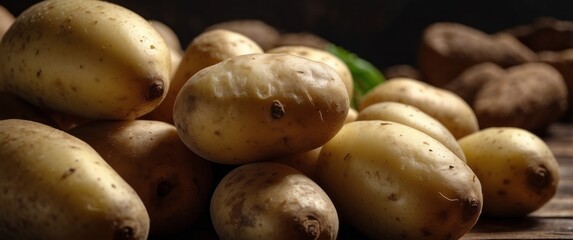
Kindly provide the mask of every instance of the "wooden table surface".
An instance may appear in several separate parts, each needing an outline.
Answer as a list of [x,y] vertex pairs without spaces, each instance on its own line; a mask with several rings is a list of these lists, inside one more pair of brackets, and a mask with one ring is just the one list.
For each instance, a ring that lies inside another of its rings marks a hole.
[[559,163],[560,169],[560,180],[557,192],[551,201],[538,210],[523,218],[515,219],[480,219],[474,228],[462,238],[463,240],[478,239],[573,239],[573,124],[564,124],[560,123],[552,125],[547,135],[543,137],[546,142],[552,150]]

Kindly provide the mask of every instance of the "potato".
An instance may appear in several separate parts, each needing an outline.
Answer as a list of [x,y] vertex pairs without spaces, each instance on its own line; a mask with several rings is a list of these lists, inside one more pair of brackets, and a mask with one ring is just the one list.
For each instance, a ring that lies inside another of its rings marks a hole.
[[317,148],[329,140],[343,125],[349,110],[349,100],[346,88],[338,73],[332,68],[325,64],[289,54],[273,54],[261,53],[236,56],[204,69],[194,75],[181,89],[176,99],[174,107],[174,121],[180,136],[185,144],[198,155],[213,162],[225,164],[238,164],[273,159]]
[[165,41],[170,50],[171,62],[171,70],[170,72],[172,77],[174,75],[182,59],[184,53],[181,47],[181,44],[177,35],[171,28],[162,22],[157,20],[148,20],[151,25],[161,36]]
[[97,240],[108,239],[147,239],[149,228],[149,216],[143,203],[132,187],[117,174],[91,146],[69,134],[46,125],[31,121],[14,119],[0,121],[0,183],[2,194],[0,201],[0,234],[3,239],[93,239]]
[[346,118],[345,123],[349,123],[350,122],[355,121],[358,115],[358,111],[355,109],[351,107],[351,109],[350,107]]
[[363,234],[373,239],[458,239],[474,226],[481,212],[482,204],[482,195],[480,181],[468,166],[453,153],[437,140],[413,128],[398,123],[378,120],[348,122],[328,143],[322,147],[317,164],[316,181],[334,202],[341,219],[349,224]]
[[514,127],[521,128],[536,132],[544,130],[550,124],[560,118],[567,108],[567,87],[561,74],[554,68],[547,64],[541,63],[528,63],[507,69],[507,72],[495,81],[491,81],[485,84],[478,92],[472,105],[480,126],[483,128],[492,127]]
[[491,127],[462,138],[459,142],[466,155],[468,164],[479,178],[482,184],[484,199],[483,214],[488,216],[505,217],[515,217],[527,215],[547,203],[555,194],[559,179],[559,166],[549,147],[538,137],[527,130],[510,127]]
[[211,199],[210,211],[214,228],[221,240],[262,239],[290,240],[295,239],[336,239],[338,233],[339,221],[335,207],[329,197],[316,183],[296,169],[283,164],[271,162],[248,163],[234,169],[223,178],[216,188]]
[[300,46],[305,46],[319,49],[324,50],[328,45],[332,43],[322,37],[310,32],[287,32],[285,33],[281,33],[274,47],[274,48],[282,46],[289,46],[293,45]]
[[292,54],[298,56],[307,58],[311,60],[318,61],[326,64],[335,69],[340,76],[344,83],[347,89],[349,97],[352,98],[354,90],[353,85],[353,78],[351,73],[347,65],[339,58],[331,53],[324,50],[303,46],[296,46],[284,46],[270,49],[265,52],[270,53],[279,53]]
[[464,70],[463,72],[450,82],[444,86],[444,88],[455,93],[463,99],[469,104],[473,103],[478,92],[487,82],[491,81],[495,81],[502,77],[505,73],[505,70],[495,64],[490,62],[485,63],[477,64]]
[[92,146],[103,158],[115,170],[132,186],[141,198],[148,211],[151,222],[150,235],[154,236],[177,233],[195,224],[208,205],[212,181],[211,163],[199,157],[189,150],[181,141],[174,126],[170,124],[158,121],[136,120],[128,120],[124,121],[99,121],[77,127],[68,132],[81,139]]
[[439,141],[463,161],[466,161],[464,154],[456,139],[448,129],[436,119],[421,111],[417,108],[413,106],[396,102],[381,102],[370,105],[359,112],[356,121],[373,120],[380,120],[396,122],[416,129],[425,133],[431,137]]
[[398,64],[396,65],[392,65],[385,68],[382,71],[383,76],[387,79],[398,78],[408,78],[420,80],[423,80],[421,75],[419,71],[413,66],[405,64]]
[[275,46],[280,36],[280,34],[278,30],[272,26],[261,20],[255,19],[238,19],[222,22],[210,26],[204,31],[210,31],[220,29],[231,31],[244,35],[255,42],[265,51]]
[[0,44],[0,77],[5,89],[34,104],[52,109],[56,111],[86,118],[101,119],[133,119],[148,113],[162,101],[169,87],[171,64],[169,49],[162,38],[145,19],[131,11],[118,5],[102,1],[82,1],[54,0],[39,2],[22,12],[4,36]]
[[9,11],[4,7],[1,4],[0,7],[0,40],[2,37],[15,20],[15,16]]
[[521,42],[536,52],[545,51],[559,51],[571,48],[573,48],[573,21],[560,20],[549,16],[543,16],[534,20],[531,24],[519,25],[503,31],[502,32],[510,34],[516,37]]
[[469,134],[477,131],[479,127],[476,116],[471,107],[462,99],[457,95],[447,90],[430,85],[421,81],[407,78],[395,78],[386,81],[380,84],[365,95],[359,107],[359,112],[368,106],[378,102],[392,101],[407,104],[415,107],[434,118],[444,125],[454,136],[457,139]]
[[567,110],[562,119],[568,122],[573,121],[573,57],[573,48],[560,51],[547,51],[539,52],[538,54],[540,61],[548,64],[552,66],[560,72],[563,77],[565,82],[567,86],[568,99]]
[[503,67],[508,67],[536,60],[536,54],[520,42],[511,35],[501,33],[493,35],[487,34],[477,29],[459,23],[443,22],[439,22],[431,25],[426,28],[422,37],[422,42],[418,56],[418,63],[419,69],[425,81],[435,86],[442,87],[456,77],[464,70],[476,64],[487,62],[492,62]]
[[145,117],[149,119],[164,121],[164,122],[173,123],[173,106],[177,95],[181,88],[195,73],[204,68],[220,62],[228,58],[241,55],[264,52],[259,45],[247,37],[241,34],[225,30],[214,30],[205,32],[194,38],[187,48],[171,82],[171,87],[168,92],[166,97],[160,105],[156,109]]

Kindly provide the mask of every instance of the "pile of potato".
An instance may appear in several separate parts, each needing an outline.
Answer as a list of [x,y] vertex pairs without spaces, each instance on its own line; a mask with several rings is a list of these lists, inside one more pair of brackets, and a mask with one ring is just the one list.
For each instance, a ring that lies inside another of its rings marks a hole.
[[160,22],[147,20],[126,8],[102,1],[51,0],[38,3],[10,21],[0,43],[0,169],[0,235],[8,239],[166,239],[192,238],[211,239],[333,239],[354,238],[341,230],[352,228],[363,238],[384,239],[458,239],[470,230],[482,215],[497,217],[524,216],[538,209],[554,196],[559,178],[558,165],[550,150],[540,138],[525,129],[513,127],[481,128],[474,109],[457,93],[411,78],[393,78],[380,84],[367,93],[355,109],[350,104],[355,81],[345,63],[323,49],[300,44],[287,46],[264,47],[252,38],[236,31],[214,27],[199,35],[183,50],[174,32]]

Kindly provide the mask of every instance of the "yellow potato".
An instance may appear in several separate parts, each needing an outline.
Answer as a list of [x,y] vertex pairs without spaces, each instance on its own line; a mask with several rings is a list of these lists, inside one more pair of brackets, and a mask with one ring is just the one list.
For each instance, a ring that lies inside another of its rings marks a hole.
[[347,89],[349,97],[352,98],[354,90],[353,85],[353,80],[352,75],[347,65],[341,60],[336,56],[327,51],[305,46],[282,46],[270,49],[265,52],[270,53],[280,53],[291,54],[307,58],[311,60],[318,61],[326,64],[330,66],[336,70],[340,76],[344,83]]
[[156,120],[173,123],[173,106],[177,95],[181,88],[195,73],[204,68],[220,62],[228,58],[236,56],[254,53],[261,53],[264,51],[254,41],[241,34],[225,30],[212,30],[203,33],[198,36],[190,43],[182,57],[171,82],[171,86],[166,97],[163,101],[156,109],[146,116],[146,118]]
[[107,163],[91,146],[67,133],[49,126],[26,120],[10,119],[0,121],[0,182],[2,193],[0,200],[0,235],[4,239],[92,239],[96,240],[109,239],[147,239],[149,228],[149,217],[144,204],[132,187],[115,171]]
[[320,153],[321,147],[319,147],[314,149],[300,153],[295,154],[286,156],[272,161],[288,165],[300,171],[310,178],[315,180],[315,175],[318,158]]
[[139,195],[147,209],[151,221],[150,234],[154,236],[177,233],[195,224],[208,205],[208,201],[212,182],[212,171],[210,163],[191,152],[181,141],[174,126],[170,124],[158,121],[136,120],[128,120],[124,121],[101,121],[79,126],[69,131],[73,135],[81,139],[92,146],[135,190]]
[[468,166],[441,143],[423,132],[399,123],[377,120],[349,122],[327,143],[322,146],[316,169],[316,181],[332,199],[341,218],[360,232],[372,239],[458,239],[474,226],[482,209],[482,195],[480,181]]
[[523,129],[510,127],[494,127],[485,129],[458,140],[466,155],[468,164],[473,170],[482,183],[484,198],[483,215],[508,217],[524,216],[540,208],[554,196],[559,180],[559,166],[549,147],[538,137],[530,132]]
[[0,44],[0,80],[5,89],[36,105],[48,107],[59,112],[87,118],[104,119],[133,119],[148,113],[160,103],[169,87],[171,64],[169,49],[159,33],[142,17],[123,7],[104,1],[51,0],[39,2],[22,12],[4,36]]
[[283,164],[272,162],[248,163],[238,167],[229,172],[220,182],[214,192],[211,200],[210,211],[213,225],[218,236],[222,240],[233,240],[272,239],[276,240],[311,239],[336,239],[339,227],[339,221],[336,209],[329,197],[316,183],[296,169]]
[[472,109],[462,98],[450,91],[430,85],[421,81],[408,78],[395,78],[386,81],[380,84],[365,95],[360,104],[359,112],[368,106],[378,102],[392,101],[407,104],[415,107],[434,118],[443,124],[454,136],[457,139],[479,130],[479,128],[476,116]]
[[177,97],[174,107],[174,120],[180,136],[185,144],[197,154],[210,161],[226,164],[238,164],[273,159],[317,148],[334,136],[344,123],[349,110],[349,101],[346,87],[334,69],[325,64],[297,56],[285,54],[269,54],[263,53],[236,56],[202,70],[193,76],[182,88]]
[[414,128],[427,134],[442,143],[465,163],[466,159],[462,150],[457,141],[450,131],[442,124],[434,118],[423,112],[413,106],[396,102],[381,102],[370,105],[359,112],[356,121],[369,120],[381,120],[397,122]]

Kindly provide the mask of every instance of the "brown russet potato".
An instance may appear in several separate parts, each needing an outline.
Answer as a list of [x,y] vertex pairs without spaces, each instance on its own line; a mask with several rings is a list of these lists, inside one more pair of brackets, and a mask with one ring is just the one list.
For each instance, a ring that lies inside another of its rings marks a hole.
[[261,20],[255,19],[238,19],[217,23],[208,27],[207,27],[205,31],[209,31],[217,29],[223,29],[239,33],[244,35],[251,39],[255,42],[265,51],[276,46],[276,44],[280,36],[280,34],[278,30],[272,26]]
[[141,198],[148,212],[151,221],[150,230],[150,235],[155,236],[174,234],[189,228],[194,225],[202,214],[206,214],[212,183],[212,170],[211,163],[201,158],[188,149],[181,141],[174,126],[165,122],[144,120],[128,120],[124,121],[98,121],[76,127],[68,132],[91,145],[104,159],[127,183],[131,185]]
[[563,50],[559,51],[544,51],[538,52],[540,62],[543,62],[549,64],[558,70],[561,74],[567,86],[568,96],[568,104],[566,113],[563,116],[563,120],[571,122],[573,119],[573,48]]
[[536,60],[536,54],[516,39],[511,35],[502,33],[491,35],[474,28],[459,23],[443,22],[439,22],[431,25],[426,28],[423,34],[422,41],[418,56],[418,65],[424,81],[437,86],[443,86],[459,75],[462,71],[471,66],[479,63],[488,62],[492,62],[504,68]]
[[540,63],[529,63],[509,68],[500,78],[494,81],[490,81],[483,86],[476,95],[472,107],[478,119],[479,124],[482,128],[493,127],[514,127],[526,129],[530,131],[539,131],[544,129],[550,124],[560,118],[567,108],[567,87],[561,74],[554,68],[548,64]]
[[473,103],[475,96],[479,91],[483,85],[490,81],[496,80],[505,74],[505,70],[493,63],[489,62],[484,62],[486,63],[477,64],[466,69],[459,75],[453,80],[444,86],[444,88],[449,90],[460,96],[463,99],[469,104]]

